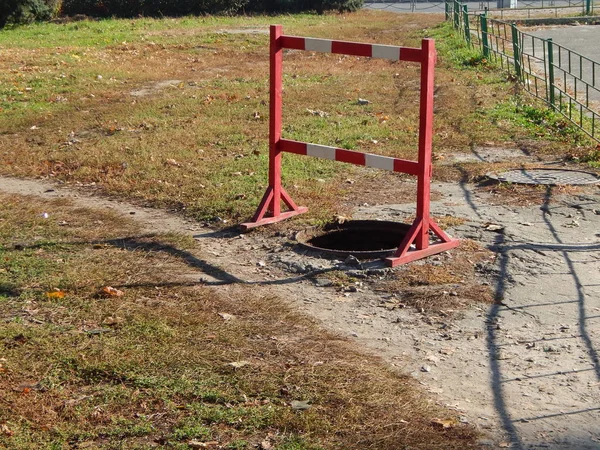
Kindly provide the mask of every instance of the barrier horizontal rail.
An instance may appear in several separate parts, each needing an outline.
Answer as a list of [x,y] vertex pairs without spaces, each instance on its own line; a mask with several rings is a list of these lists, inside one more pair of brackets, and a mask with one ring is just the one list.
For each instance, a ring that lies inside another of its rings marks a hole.
[[282,139],[280,142],[280,150],[285,152],[309,156],[357,165],[413,175],[418,175],[419,171],[419,164],[414,161],[400,159],[355,151],[322,145]]

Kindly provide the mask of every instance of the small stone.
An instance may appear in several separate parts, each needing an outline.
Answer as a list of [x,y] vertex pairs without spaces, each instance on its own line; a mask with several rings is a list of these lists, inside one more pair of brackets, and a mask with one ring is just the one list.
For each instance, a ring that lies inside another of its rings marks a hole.
[[367,105],[371,103],[369,100],[361,98],[358,98],[357,103],[359,105]]
[[422,371],[420,372],[424,372],[427,373],[431,372],[431,367],[427,365],[423,365],[425,366],[422,366],[420,370]]
[[348,265],[359,266],[361,265],[359,260],[354,256],[353,255],[349,255],[344,261],[344,263]]
[[265,262],[261,260],[262,261],[258,261],[257,264],[260,267],[265,267],[266,265],[266,263]]
[[313,406],[311,405],[310,405],[309,401],[303,401],[293,400],[290,405],[291,405],[292,409],[300,411],[306,410],[311,408]]
[[318,287],[328,287],[333,285],[333,282],[330,280],[326,278],[317,278],[315,281],[315,285]]

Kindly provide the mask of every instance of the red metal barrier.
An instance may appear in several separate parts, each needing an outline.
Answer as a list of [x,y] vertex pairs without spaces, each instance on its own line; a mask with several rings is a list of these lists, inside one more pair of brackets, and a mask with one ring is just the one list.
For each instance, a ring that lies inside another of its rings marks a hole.
[[[386,259],[388,265],[394,266],[432,255],[456,247],[460,242],[447,236],[430,216],[430,192],[433,107],[434,71],[436,59],[434,40],[423,38],[421,48],[411,48],[289,36],[283,35],[282,25],[272,25],[270,29],[270,83],[269,186],[251,222],[240,224],[243,231],[259,226],[276,222],[306,212],[308,208],[297,206],[281,185],[281,152],[286,152],[317,157],[414,175],[418,177],[416,218],[394,256]],[[412,161],[358,152],[321,145],[282,139],[282,65],[284,48],[378,58],[400,61],[417,62],[421,64],[421,75],[418,161]],[[290,209],[281,212],[281,200]],[[439,239],[430,243],[430,231]]]

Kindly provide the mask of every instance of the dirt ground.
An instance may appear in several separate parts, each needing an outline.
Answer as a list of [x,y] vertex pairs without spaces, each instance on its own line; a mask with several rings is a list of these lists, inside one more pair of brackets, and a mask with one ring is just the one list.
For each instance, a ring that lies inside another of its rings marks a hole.
[[[233,294],[245,289],[259,289],[286,299],[298,309],[319,319],[323,326],[355,341],[359,345],[378,355],[403,372],[410,373],[441,400],[461,413],[461,420],[475,425],[482,433],[483,447],[525,449],[600,449],[600,187],[595,185],[569,190],[548,187],[529,201],[510,202],[496,191],[469,184],[436,183],[431,187],[440,193],[432,204],[432,215],[464,218],[463,223],[448,230],[453,236],[477,242],[493,251],[496,257],[475,264],[479,284],[488,285],[497,301],[493,304],[479,304],[460,311],[431,312],[402,306],[402,299],[380,287],[392,271],[376,260],[357,265],[305,251],[294,242],[293,221],[270,231],[241,234],[234,231],[218,231],[159,210],[145,209],[41,181],[0,178],[0,191],[44,197],[68,197],[84,207],[109,208],[140,221],[148,232],[174,231],[193,234],[201,246],[198,258],[189,261],[189,272],[180,276],[189,281],[196,281]],[[412,204],[367,205],[356,200],[353,217],[402,221],[415,212]],[[443,266],[453,258],[453,251],[429,258],[428,263]],[[345,276],[344,283],[332,282],[332,275]],[[389,186],[391,192],[407,182],[398,178],[397,186]],[[441,296],[458,295],[450,287]],[[506,149],[507,158],[515,158],[514,150]],[[458,161],[470,155],[453,155]]]

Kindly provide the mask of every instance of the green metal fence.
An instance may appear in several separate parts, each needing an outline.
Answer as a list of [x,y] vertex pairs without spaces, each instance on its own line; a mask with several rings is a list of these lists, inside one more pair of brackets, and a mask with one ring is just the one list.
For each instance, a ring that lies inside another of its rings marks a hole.
[[551,108],[560,113],[596,141],[600,142],[600,63],[592,60],[549,39],[544,39],[519,30],[515,24],[489,18],[486,14],[468,14],[467,5],[455,0],[447,0],[446,5],[446,19],[451,20],[454,26],[471,46],[479,48],[485,58],[499,65],[513,75],[529,93],[547,102]]

